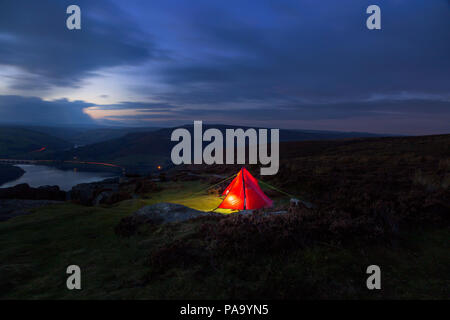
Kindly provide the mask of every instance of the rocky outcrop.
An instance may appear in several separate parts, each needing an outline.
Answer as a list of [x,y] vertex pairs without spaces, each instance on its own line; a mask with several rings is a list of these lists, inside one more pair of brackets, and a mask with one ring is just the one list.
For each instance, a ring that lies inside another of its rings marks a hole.
[[60,190],[58,186],[44,186],[36,188],[32,188],[27,184],[20,184],[13,187],[5,188],[0,188],[0,199],[17,199],[40,200],[49,200],[64,201],[66,198],[66,192],[61,190]]
[[214,214],[215,213],[205,212],[200,211],[178,204],[161,202],[153,205],[145,206],[137,211],[133,214],[139,217],[143,217],[152,222],[157,224],[173,222],[178,222],[183,221],[202,216]]
[[[88,183],[79,184],[73,187],[69,193],[69,199],[76,203],[83,205],[89,206],[102,204],[108,202],[108,200],[111,196],[119,191],[119,178],[113,179],[107,179],[100,182]],[[131,198],[131,195],[128,195],[128,198]]]
[[127,179],[127,180],[121,182],[120,187],[121,190],[125,190],[131,193],[139,194],[143,194],[157,191],[159,190],[157,185],[154,180],[150,177],[140,177],[138,178]]
[[113,191],[103,191],[94,198],[93,204],[94,206],[105,205],[111,205],[119,202],[125,200],[133,198],[133,194],[130,193],[122,190],[120,190],[115,192]]
[[80,184],[73,187],[69,193],[69,199],[77,203],[88,206],[110,205],[121,201],[133,198],[136,196],[156,191],[158,190],[156,183],[149,177],[134,177],[130,178],[117,178],[107,179],[99,182]]
[[157,203],[157,204],[146,206],[135,212],[130,216],[123,218],[115,228],[115,233],[120,236],[127,237],[131,236],[137,233],[140,226],[144,224],[154,224],[152,225],[184,221],[199,217],[208,216],[221,215],[215,213],[198,211],[179,204],[169,203]]

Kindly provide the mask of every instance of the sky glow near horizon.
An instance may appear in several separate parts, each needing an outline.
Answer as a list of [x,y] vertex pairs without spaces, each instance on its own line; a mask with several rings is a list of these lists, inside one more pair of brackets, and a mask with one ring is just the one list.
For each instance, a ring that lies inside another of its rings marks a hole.
[[[198,120],[213,123],[284,128],[373,132],[377,133],[420,134],[450,133],[450,0],[419,1],[415,0],[377,1],[382,11],[382,31],[367,31],[365,9],[373,2],[364,0],[322,1],[303,0],[291,1],[241,1],[213,2],[204,0],[180,1],[99,0],[95,1],[44,1],[7,0],[0,3],[0,118],[2,122],[54,125],[89,124],[140,126],[174,126]],[[78,4],[82,11],[82,30],[70,31],[65,27],[66,9],[69,4]]]

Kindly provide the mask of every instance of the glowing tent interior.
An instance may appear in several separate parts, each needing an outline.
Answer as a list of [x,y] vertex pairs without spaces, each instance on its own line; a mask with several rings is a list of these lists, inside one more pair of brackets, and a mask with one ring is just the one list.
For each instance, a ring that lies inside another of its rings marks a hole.
[[218,207],[222,209],[232,209],[237,210],[254,209],[272,207],[273,201],[265,195],[259,186],[258,181],[243,167],[237,175],[224,191],[223,194],[225,198]]

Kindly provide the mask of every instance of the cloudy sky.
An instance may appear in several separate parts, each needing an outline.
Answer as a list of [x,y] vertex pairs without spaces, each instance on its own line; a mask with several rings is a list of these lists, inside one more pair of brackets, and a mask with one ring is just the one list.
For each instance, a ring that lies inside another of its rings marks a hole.
[[[232,0],[222,1],[200,0],[94,0],[2,0],[0,4],[0,122],[63,125],[78,124],[173,126],[199,120],[212,123],[289,128],[411,134],[450,133],[450,0],[395,0],[383,1],[347,0],[271,0]],[[366,28],[366,7],[377,3],[382,9],[382,30],[372,32]],[[71,4],[80,5],[82,13],[82,29],[71,31],[66,28],[66,8]]]

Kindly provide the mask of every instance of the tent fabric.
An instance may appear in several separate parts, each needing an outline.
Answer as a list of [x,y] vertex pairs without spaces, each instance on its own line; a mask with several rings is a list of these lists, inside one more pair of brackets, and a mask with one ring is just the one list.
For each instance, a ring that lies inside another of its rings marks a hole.
[[222,195],[222,196],[226,196],[234,185],[235,181],[236,182],[238,175],[242,172],[240,171],[232,181],[223,192]]
[[255,209],[271,207],[273,203],[273,201],[265,195],[259,186],[258,181],[247,170],[243,167],[237,175],[224,191],[225,198],[217,208],[238,210],[251,209]]

